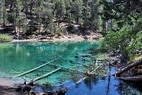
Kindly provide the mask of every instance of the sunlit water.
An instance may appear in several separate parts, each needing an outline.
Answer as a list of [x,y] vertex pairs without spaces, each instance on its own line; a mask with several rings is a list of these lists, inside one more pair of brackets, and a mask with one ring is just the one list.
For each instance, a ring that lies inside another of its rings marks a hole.
[[[82,42],[54,43],[46,43],[36,42],[34,43],[6,43],[0,44],[0,73],[1,71],[0,77],[4,77],[8,75],[14,76],[21,73],[36,67],[48,62],[52,61],[54,61],[49,64],[58,65],[58,67],[64,67],[83,72],[85,72],[89,69],[82,65],[83,64],[88,65],[96,63],[95,62],[95,58],[96,60],[97,56],[92,58],[88,57],[83,57],[81,56],[87,54],[91,54],[91,48],[100,48],[100,43]],[[65,71],[61,70],[41,80],[37,81],[37,83],[43,84],[47,86],[49,90],[54,90],[58,89],[62,87],[69,87],[71,88],[67,91],[66,95],[140,95],[140,92],[135,89],[127,84],[123,83],[123,82],[118,80],[111,76],[101,77],[103,76],[94,76],[90,78],[88,78],[77,85],[75,85],[75,81],[76,82],[85,76],[84,74],[80,73],[66,69]],[[44,67],[31,73],[25,75],[20,77],[27,79],[33,79],[51,71],[55,70],[57,68],[46,65],[48,66]],[[102,67],[102,70],[98,69],[97,73],[98,72],[101,72],[105,74],[103,75],[114,73],[116,68]]]

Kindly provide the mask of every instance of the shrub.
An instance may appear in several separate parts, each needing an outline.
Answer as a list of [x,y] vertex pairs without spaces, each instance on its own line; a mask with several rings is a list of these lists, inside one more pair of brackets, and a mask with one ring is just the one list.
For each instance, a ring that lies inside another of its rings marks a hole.
[[13,38],[13,37],[7,34],[0,34],[0,42],[7,42],[12,40]]

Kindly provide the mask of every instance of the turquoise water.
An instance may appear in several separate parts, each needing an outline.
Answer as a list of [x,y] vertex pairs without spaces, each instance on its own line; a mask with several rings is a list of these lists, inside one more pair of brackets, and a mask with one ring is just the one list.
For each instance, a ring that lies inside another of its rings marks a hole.
[[[54,62],[50,63],[53,64],[58,65],[60,68],[60,66],[85,72],[88,71],[86,70],[88,69],[80,64],[84,64],[88,65],[93,63],[94,59],[87,57],[84,58],[80,56],[82,55],[91,53],[90,52],[89,49],[93,47],[98,48],[99,48],[99,44],[95,43],[87,42],[80,42],[76,43],[72,42],[66,43],[43,43],[37,42],[39,43],[6,43],[0,44],[0,68],[0,72],[1,72],[12,75],[16,75],[31,69],[41,65],[42,64],[55,60]],[[73,76],[79,76],[75,78],[77,79],[75,80],[81,79],[79,78],[84,76],[80,74],[78,75],[76,75],[78,72],[71,73],[73,72],[67,72],[71,70],[66,69],[68,70],[64,71],[60,71],[48,77],[38,81],[38,82],[43,83],[55,84],[59,83],[60,84],[66,80],[68,79],[72,79]],[[44,67],[32,73],[21,76],[28,78],[33,79],[51,71],[57,69],[53,67],[51,67],[47,65],[47,66]],[[56,60],[55,59],[57,58],[60,58]]]
[[[82,65],[83,64],[87,65],[91,65],[95,63],[95,59],[98,57],[94,55],[92,55],[96,57],[84,57],[81,55],[87,55],[92,53],[91,48],[100,48],[100,43],[86,42],[78,42],[58,43],[45,43],[37,42],[33,43],[1,43],[0,46],[0,77],[5,77],[5,74],[8,75],[14,76],[21,73],[41,65],[50,61],[56,60],[50,64],[54,65],[58,65],[58,67],[64,67],[84,72],[88,71],[88,68]],[[37,81],[37,83],[39,83],[43,84],[47,86],[49,90],[55,90],[64,87],[70,87],[70,88],[65,95],[142,95],[141,92],[134,87],[128,84],[114,78],[115,77],[109,76],[93,76],[83,81],[77,85],[74,83],[84,77],[84,74],[74,71],[74,72],[68,69],[64,70],[61,70],[41,80]],[[55,70],[56,68],[52,66],[46,66],[29,74],[22,76],[20,76],[26,79],[33,79],[51,71]],[[115,68],[104,66],[102,67],[96,71],[96,73],[111,74],[115,72]]]

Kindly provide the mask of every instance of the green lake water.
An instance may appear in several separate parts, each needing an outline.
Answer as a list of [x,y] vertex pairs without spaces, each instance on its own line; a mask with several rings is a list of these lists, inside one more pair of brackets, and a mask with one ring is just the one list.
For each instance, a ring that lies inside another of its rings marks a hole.
[[[41,80],[37,81],[37,83],[45,84],[46,86],[51,85],[49,89],[52,90],[58,89],[62,87],[66,87],[70,86],[71,87],[67,92],[65,95],[141,95],[141,92],[134,87],[130,85],[118,80],[111,76],[104,76],[106,77],[98,76],[94,76],[88,79],[81,82],[80,84],[76,85],[75,84],[77,81],[84,77],[84,74],[77,72],[72,72],[70,69],[76,70],[78,71],[85,72],[89,69],[87,68],[81,64],[90,65],[95,63],[95,59],[98,58],[97,53],[93,55],[95,57],[82,57],[82,55],[88,55],[92,54],[92,48],[96,49],[101,48],[99,42],[79,42],[57,43],[49,43],[37,42],[34,42],[30,43],[1,43],[0,46],[0,77],[6,77],[7,75],[14,76],[41,65],[51,61],[56,60],[54,61],[49,64],[56,65],[59,67],[66,67],[66,69],[67,70],[62,70],[51,75]],[[33,79],[38,77],[44,74],[52,71],[56,69],[56,68],[52,66],[52,67],[48,65],[44,67],[31,73],[25,75],[20,77],[27,79]],[[102,67],[96,71],[96,73],[111,74],[115,72],[116,71],[114,67],[102,66],[104,67]]]

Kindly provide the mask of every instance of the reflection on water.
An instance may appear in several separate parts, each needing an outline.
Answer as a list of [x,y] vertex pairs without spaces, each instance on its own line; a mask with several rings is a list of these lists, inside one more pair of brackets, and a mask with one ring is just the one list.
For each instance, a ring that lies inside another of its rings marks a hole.
[[[89,69],[85,67],[81,64],[89,65],[90,63],[94,63],[95,58],[83,57],[79,55],[90,54],[90,48],[100,48],[100,47],[99,43],[81,42],[75,43],[71,42],[67,43],[43,43],[37,42],[39,43],[25,43],[5,44],[0,44],[0,72],[3,73],[14,75],[16,75],[28,70],[45,63],[49,61],[53,60],[59,57],[63,57],[51,63],[57,65],[86,72]],[[118,80],[111,76],[101,77],[103,76],[94,76],[87,79],[83,81],[79,84],[75,86],[75,82],[84,77],[84,74],[82,74],[75,72],[70,72],[60,71],[46,78],[39,81],[37,82],[43,84],[51,90],[55,90],[60,88],[63,87],[72,87],[67,91],[66,95],[141,95],[140,91],[137,90],[131,86],[123,82]],[[24,77],[32,79],[38,77],[55,69],[54,67],[46,66],[45,67],[27,75],[23,76]],[[102,75],[110,73],[111,74],[115,72],[115,68],[112,68],[103,66],[103,67],[97,70],[96,73],[103,73]],[[41,87],[36,89],[38,91],[42,91]],[[6,76],[1,74],[0,73],[0,77]]]
[[[71,87],[65,95],[142,95],[142,93],[136,89],[129,85],[119,80],[118,80],[112,76],[109,76],[105,77],[93,77],[81,82],[79,85],[73,86]],[[111,73],[113,73],[115,70],[115,68],[110,68]]]

